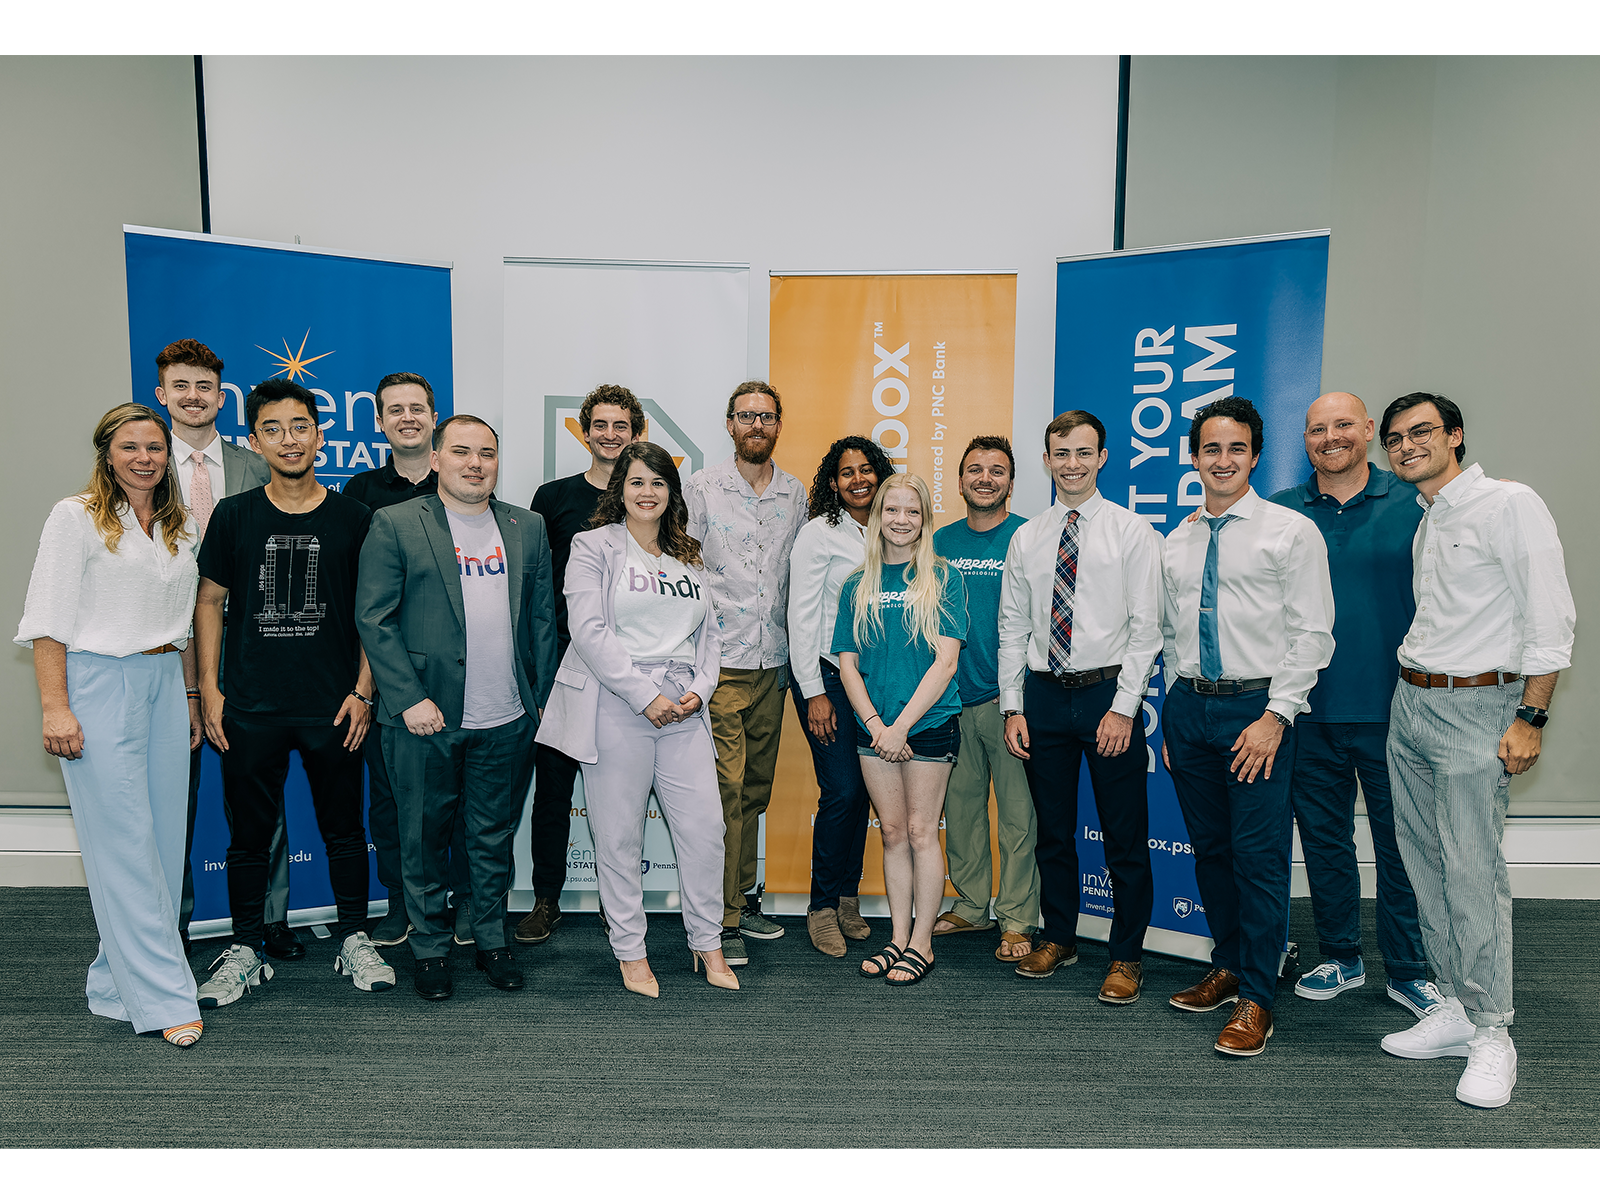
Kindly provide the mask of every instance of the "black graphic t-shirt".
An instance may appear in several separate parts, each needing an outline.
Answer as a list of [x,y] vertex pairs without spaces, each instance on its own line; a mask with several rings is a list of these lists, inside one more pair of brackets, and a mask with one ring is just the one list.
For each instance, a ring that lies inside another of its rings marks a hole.
[[593,486],[582,473],[541,484],[529,505],[530,510],[544,517],[551,551],[559,653],[564,653],[570,638],[564,587],[564,575],[574,536],[590,527],[589,522],[606,490]]
[[368,507],[330,488],[315,510],[287,514],[273,505],[262,487],[218,501],[197,558],[201,576],[229,590],[224,646],[225,714],[243,720],[276,725],[317,725],[330,723],[357,681],[360,645],[354,614],[359,552],[371,521]]

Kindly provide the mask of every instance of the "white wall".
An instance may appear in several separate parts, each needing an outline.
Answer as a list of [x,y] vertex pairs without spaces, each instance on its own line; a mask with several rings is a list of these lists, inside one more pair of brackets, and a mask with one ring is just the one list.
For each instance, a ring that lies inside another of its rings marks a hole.
[[[454,261],[456,405],[498,424],[502,409],[502,257],[519,256],[746,261],[751,264],[749,372],[767,373],[769,269],[1018,268],[1015,439],[1030,461],[1053,406],[1054,258],[1110,248],[1114,183],[1116,59],[698,58],[664,59],[240,59],[206,58],[213,228],[218,234],[304,243],[367,253]],[[1016,508],[1030,516],[1049,501],[1043,471],[1024,471]],[[815,463],[782,463],[808,479]]]

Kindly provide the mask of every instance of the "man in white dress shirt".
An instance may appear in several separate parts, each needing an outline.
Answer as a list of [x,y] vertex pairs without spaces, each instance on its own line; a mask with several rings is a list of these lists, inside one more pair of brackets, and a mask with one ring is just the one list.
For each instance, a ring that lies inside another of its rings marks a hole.
[[1292,826],[1290,787],[1294,757],[1294,718],[1309,709],[1305,699],[1332,655],[1334,608],[1325,542],[1311,519],[1263,499],[1248,484],[1263,444],[1263,421],[1249,400],[1228,396],[1197,411],[1189,435],[1191,463],[1202,479],[1204,506],[1169,533],[1163,548],[1165,706],[1163,751],[1195,854],[1196,878],[1214,944],[1211,969],[1198,984],[1171,997],[1173,1007],[1203,1012],[1238,1001],[1214,1048],[1227,1055],[1257,1056],[1273,1032],[1272,1015],[1280,958],[1287,934]]
[[[226,397],[219,380],[224,364],[208,346],[193,339],[181,339],[165,347],[157,357],[158,385],[155,390],[158,401],[169,413],[173,436],[173,463],[178,475],[184,503],[190,509],[202,541],[216,500],[266,484],[271,474],[263,458],[251,449],[225,440],[216,432],[215,423]],[[281,820],[271,845],[270,882],[266,911],[268,953],[286,960],[305,956],[304,948],[287,924],[289,873],[285,826]],[[191,857],[201,769],[201,751],[197,747],[191,755],[184,877],[178,924],[186,948],[194,903]]]
[[1044,463],[1056,486],[1056,503],[1015,532],[1005,559],[999,622],[998,674],[1006,747],[1024,762],[1037,819],[1035,857],[1039,872],[1042,924],[1036,948],[1015,965],[1016,975],[1041,979],[1076,961],[1076,932],[1081,893],[1077,846],[1079,771],[1086,755],[1114,896],[1114,914],[1108,947],[1110,967],[1098,997],[1109,1004],[1131,1004],[1141,995],[1143,943],[1152,912],[1153,884],[1148,842],[1148,759],[1141,706],[1161,643],[1160,540],[1147,521],[1099,495],[1095,481],[1107,458],[1104,424],[1088,412],[1069,410],[1047,425]]
[[1396,475],[1417,487],[1424,515],[1412,549],[1416,614],[1398,653],[1401,679],[1393,698],[1387,747],[1399,849],[1416,894],[1426,950],[1445,1001],[1410,1029],[1383,1038],[1383,1050],[1412,1060],[1461,1055],[1469,1060],[1455,1092],[1461,1102],[1486,1109],[1507,1104],[1516,1080],[1517,1053],[1507,1031],[1512,1023],[1512,898],[1501,844],[1511,776],[1527,771],[1539,758],[1544,724],[1559,671],[1569,666],[1576,617],[1556,526],[1544,502],[1526,485],[1487,478],[1478,464],[1464,470],[1464,423],[1458,406],[1441,396],[1418,392],[1396,399],[1385,412],[1379,433]]

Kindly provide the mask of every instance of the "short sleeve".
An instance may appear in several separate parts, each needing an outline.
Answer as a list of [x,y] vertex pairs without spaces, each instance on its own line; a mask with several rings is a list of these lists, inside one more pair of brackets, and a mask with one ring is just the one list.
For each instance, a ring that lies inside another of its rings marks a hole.
[[940,628],[940,635],[960,639],[965,643],[969,622],[966,585],[960,571],[947,565]]
[[834,654],[845,653],[859,653],[854,634],[854,612],[857,587],[860,575],[849,577],[842,585],[830,652]]
[[31,647],[33,639],[45,636],[69,646],[73,643],[83,578],[90,548],[86,539],[95,533],[81,502],[69,499],[57,503],[52,509],[43,529],[26,597],[24,613],[15,640],[17,644]]

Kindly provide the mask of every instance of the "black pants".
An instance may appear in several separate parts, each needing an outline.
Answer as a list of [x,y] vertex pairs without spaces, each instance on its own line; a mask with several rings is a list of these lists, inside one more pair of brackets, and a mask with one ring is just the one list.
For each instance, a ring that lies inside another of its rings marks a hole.
[[573,789],[579,769],[579,763],[552,747],[537,745],[534,757],[535,770],[533,800],[529,814],[531,849],[531,876],[536,898],[559,898],[565,884]]
[[1040,874],[1041,938],[1066,946],[1075,946],[1081,891],[1077,838],[1080,764],[1086,756],[1106,861],[1112,879],[1114,912],[1108,950],[1112,961],[1140,962],[1153,907],[1153,882],[1148,843],[1147,755],[1142,714],[1135,713],[1129,748],[1116,757],[1101,757],[1096,748],[1098,726],[1116,697],[1116,679],[1070,690],[1051,679],[1030,671],[1025,686],[1025,710],[1030,742],[1025,766],[1037,818],[1036,860]]
[[225,714],[222,727],[230,749],[221,754],[224,800],[231,838],[228,853],[228,892],[235,942],[257,949],[263,942],[263,912],[268,880],[269,847],[284,810],[284,788],[291,750],[299,752],[310,787],[315,815],[327,856],[330,882],[338,910],[337,941],[361,929],[367,916],[369,876],[368,843],[362,820],[362,756],[343,747],[348,725],[281,726],[247,722]]

